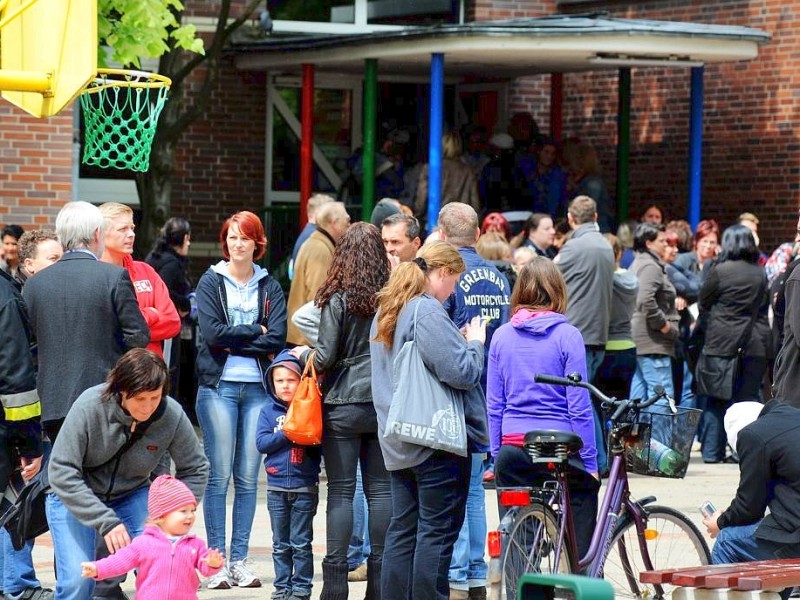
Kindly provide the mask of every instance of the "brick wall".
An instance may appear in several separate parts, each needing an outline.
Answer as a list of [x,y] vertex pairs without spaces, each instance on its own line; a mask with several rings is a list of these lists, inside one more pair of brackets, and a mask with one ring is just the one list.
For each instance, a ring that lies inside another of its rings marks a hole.
[[[193,225],[193,240],[212,242],[217,239],[222,221],[237,210],[250,210],[259,214],[264,204],[265,165],[266,95],[265,75],[259,73],[239,72],[226,64],[220,71],[220,79],[214,91],[206,115],[192,124],[178,142],[171,214],[186,217]],[[189,98],[199,85],[199,78],[203,73],[197,72],[185,95]]]
[[[761,47],[757,61],[706,66],[703,204],[702,217],[715,218],[725,227],[743,210],[753,210],[761,219],[760,230],[763,248],[768,250],[781,242],[793,238],[800,195],[800,93],[800,59],[796,51],[800,44],[800,0],[771,1],[767,0],[653,0],[641,2],[608,1],[559,6],[562,12],[583,12],[606,9],[615,17],[656,19],[757,27],[771,34],[772,42]],[[690,72],[686,70],[633,69],[631,141],[631,212],[635,215],[651,202],[662,204],[673,218],[686,216]],[[597,146],[612,194],[616,185],[615,148],[616,141],[617,79],[615,71],[565,75],[564,81],[564,133],[592,141]],[[519,80],[511,88],[510,111],[531,110],[544,131],[548,130],[549,79],[541,77]],[[476,11],[476,18],[495,18],[492,11]],[[540,3],[535,3],[528,16],[540,16]]]
[[63,204],[71,200],[72,190],[72,151],[73,124],[72,110],[68,109],[56,117],[37,119],[3,100],[0,103],[0,224],[18,224],[27,230],[53,225],[56,214]]
[[467,21],[482,21],[543,16],[554,13],[556,9],[556,0],[467,0],[466,13]]

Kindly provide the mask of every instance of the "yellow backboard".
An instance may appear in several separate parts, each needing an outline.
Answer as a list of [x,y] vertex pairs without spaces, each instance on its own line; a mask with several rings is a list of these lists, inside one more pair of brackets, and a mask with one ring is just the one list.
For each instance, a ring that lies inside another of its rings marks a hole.
[[[0,23],[22,8],[23,11],[0,28],[0,88],[3,98],[35,116],[44,117],[55,115],[71,103],[96,75],[98,46],[97,33],[97,0],[33,0],[0,0]],[[43,81],[43,74],[49,74],[49,90],[44,93],[10,90],[26,88],[25,82]]]

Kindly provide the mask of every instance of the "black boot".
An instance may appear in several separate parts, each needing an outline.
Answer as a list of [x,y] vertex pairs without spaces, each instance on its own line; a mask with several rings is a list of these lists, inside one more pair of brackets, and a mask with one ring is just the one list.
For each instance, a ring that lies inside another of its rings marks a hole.
[[381,578],[382,562],[381,558],[374,558],[370,556],[367,561],[367,587],[365,596],[365,600],[381,600]]
[[331,563],[323,559],[322,563],[323,585],[320,600],[348,600],[348,565],[346,561],[341,563]]

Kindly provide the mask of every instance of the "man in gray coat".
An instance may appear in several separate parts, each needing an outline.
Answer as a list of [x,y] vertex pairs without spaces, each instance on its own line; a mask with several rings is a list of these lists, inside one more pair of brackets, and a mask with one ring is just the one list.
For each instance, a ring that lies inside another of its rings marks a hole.
[[109,371],[126,351],[135,347],[145,347],[149,340],[149,330],[139,308],[129,275],[124,269],[98,261],[103,251],[104,220],[98,208],[86,202],[71,202],[62,208],[56,219],[56,234],[66,253],[59,261],[30,278],[26,283],[23,294],[29,312],[32,329],[38,344],[38,363],[37,387],[41,401],[43,426],[53,444],[68,411],[77,397],[87,389],[104,381]]
[[[568,209],[568,221],[573,233],[554,260],[565,279],[568,295],[567,317],[569,322],[581,332],[586,350],[588,380],[592,383],[604,357],[610,320],[615,264],[613,249],[600,232],[597,222],[597,206],[594,200],[587,196],[578,196],[570,202]],[[598,465],[602,473],[607,467],[607,457],[602,444],[598,444]],[[596,411],[596,430],[598,440],[604,439]]]

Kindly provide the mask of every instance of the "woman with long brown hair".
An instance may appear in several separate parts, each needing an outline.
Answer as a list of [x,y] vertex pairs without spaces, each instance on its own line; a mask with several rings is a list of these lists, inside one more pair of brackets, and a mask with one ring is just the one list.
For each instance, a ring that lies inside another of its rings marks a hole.
[[570,503],[575,515],[579,555],[583,556],[588,549],[595,523],[599,485],[597,448],[591,402],[588,392],[581,388],[569,388],[534,382],[534,374],[548,374],[563,377],[576,372],[586,381],[587,368],[584,342],[580,332],[566,319],[567,291],[563,276],[556,265],[542,257],[537,257],[522,268],[511,298],[511,320],[497,329],[493,337],[488,359],[487,400],[492,455],[495,459],[495,480],[498,487],[517,487],[538,486],[549,477],[547,470],[533,464],[523,446],[525,433],[535,429],[547,429],[572,432],[580,436],[584,443],[579,455],[571,458],[570,463],[574,468],[570,481]]
[[477,317],[467,324],[462,335],[441,305],[453,292],[459,276],[466,268],[462,257],[452,245],[442,241],[436,241],[421,247],[416,260],[396,266],[388,283],[379,294],[379,309],[371,328],[372,391],[378,419],[379,437],[386,466],[390,473],[392,517],[386,534],[381,588],[383,599],[445,600],[450,596],[448,574],[453,548],[464,520],[470,472],[470,458],[420,445],[384,438],[384,432],[393,394],[395,359],[405,343],[414,340],[423,364],[464,403],[465,421],[469,450],[488,443],[484,395],[480,383],[484,359],[485,324]]
[[[389,278],[390,268],[380,232],[372,224],[361,222],[350,226],[335,249],[327,279],[317,293],[314,303],[322,310],[314,363],[317,370],[325,373],[323,384],[323,453],[328,481],[327,520],[327,553],[323,560],[323,586],[321,598],[328,600],[346,599],[348,595],[348,572],[347,551],[353,528],[353,502],[358,468],[360,464],[369,511],[369,530],[371,554],[367,561],[367,598],[380,599],[380,576],[385,534],[388,526],[391,508],[389,481],[377,435],[378,425],[370,384],[371,377],[369,329],[377,309],[377,294]],[[297,351],[307,361],[310,352],[303,348]]]

